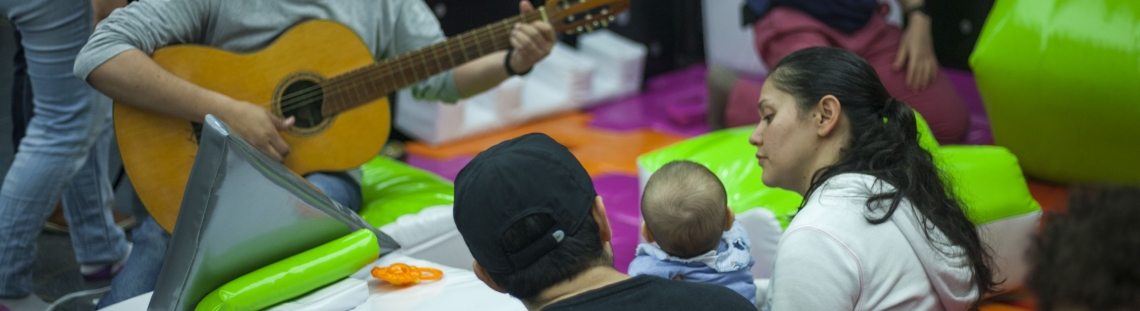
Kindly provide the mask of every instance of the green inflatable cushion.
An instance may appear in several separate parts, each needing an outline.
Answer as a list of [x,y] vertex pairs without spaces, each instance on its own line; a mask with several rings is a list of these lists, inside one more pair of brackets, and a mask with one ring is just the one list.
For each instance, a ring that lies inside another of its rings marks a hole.
[[346,277],[371,263],[377,259],[380,251],[376,236],[368,229],[363,229],[317,247],[261,268],[233,280],[212,291],[199,303],[195,310],[202,311],[219,311],[260,310],[281,302],[292,299]]
[[453,204],[454,200],[454,186],[448,181],[430,172],[409,166],[399,161],[379,156],[362,166],[363,175],[361,182],[362,195],[364,204],[359,214],[364,220],[377,227],[393,222],[402,215],[414,214],[428,207]]
[[1140,128],[1134,120],[1140,119],[1140,0],[998,0],[994,5],[984,25],[970,61],[991,124],[996,144],[1007,148],[1016,155],[1027,175],[1056,182],[1101,182],[1140,183]]

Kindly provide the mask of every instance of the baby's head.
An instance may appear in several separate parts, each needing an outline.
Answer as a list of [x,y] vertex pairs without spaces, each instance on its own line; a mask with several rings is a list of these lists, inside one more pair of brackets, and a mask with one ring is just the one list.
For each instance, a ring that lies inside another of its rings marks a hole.
[[691,258],[716,249],[724,231],[729,230],[734,219],[732,211],[728,208],[726,191],[723,185],[713,172],[699,164],[687,161],[675,161],[665,165],[651,176],[646,185],[641,202],[641,209],[644,220],[642,227],[642,235],[650,242],[656,241],[662,250],[674,256],[682,258]]

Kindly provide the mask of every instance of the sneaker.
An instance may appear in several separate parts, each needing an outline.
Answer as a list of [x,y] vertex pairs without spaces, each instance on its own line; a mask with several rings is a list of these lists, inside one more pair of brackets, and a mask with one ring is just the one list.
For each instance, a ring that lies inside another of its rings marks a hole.
[[0,298],[0,311],[41,311],[46,310],[49,306],[47,303],[37,296],[33,294],[23,298],[10,299],[8,298]]
[[111,278],[121,270],[125,265],[125,263],[129,257],[133,246],[133,244],[128,242],[128,248],[125,256],[121,259],[113,264],[95,265],[80,265],[80,272],[84,279],[89,280],[99,280]]

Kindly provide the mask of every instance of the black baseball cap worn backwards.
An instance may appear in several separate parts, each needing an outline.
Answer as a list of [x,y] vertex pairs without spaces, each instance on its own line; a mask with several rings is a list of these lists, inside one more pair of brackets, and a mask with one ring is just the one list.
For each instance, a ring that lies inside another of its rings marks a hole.
[[[476,261],[489,272],[507,274],[518,271],[558,247],[565,236],[576,233],[584,221],[593,221],[591,211],[596,194],[592,181],[587,172],[567,148],[545,134],[531,133],[498,144],[480,153],[460,171],[455,182],[455,197],[453,216],[457,227]],[[503,247],[504,232],[522,218],[537,214],[547,214],[555,221],[553,227],[542,236],[521,250],[509,252]]]

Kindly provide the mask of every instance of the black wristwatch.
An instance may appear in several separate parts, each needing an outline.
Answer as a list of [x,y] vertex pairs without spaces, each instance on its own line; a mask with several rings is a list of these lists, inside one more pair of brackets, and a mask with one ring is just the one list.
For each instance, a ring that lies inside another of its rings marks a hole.
[[929,11],[925,5],[921,5],[908,9],[906,9],[902,17],[904,29],[908,23],[909,24],[910,15],[915,12],[921,12],[929,18],[931,18]]
[[508,48],[504,62],[504,66],[508,74],[512,76],[521,76],[527,74],[534,69],[533,66],[531,68],[524,72],[519,73],[514,71],[514,70],[510,65],[510,59],[514,49],[513,47]]

